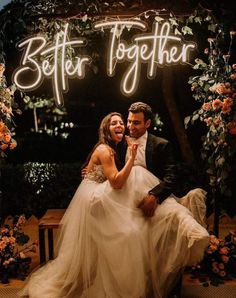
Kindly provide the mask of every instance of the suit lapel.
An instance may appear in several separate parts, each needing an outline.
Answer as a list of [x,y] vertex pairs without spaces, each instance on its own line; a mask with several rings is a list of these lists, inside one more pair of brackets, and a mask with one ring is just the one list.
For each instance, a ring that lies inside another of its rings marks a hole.
[[148,170],[152,169],[153,161],[153,143],[152,138],[150,134],[148,134],[147,142],[146,146],[145,155],[147,168]]

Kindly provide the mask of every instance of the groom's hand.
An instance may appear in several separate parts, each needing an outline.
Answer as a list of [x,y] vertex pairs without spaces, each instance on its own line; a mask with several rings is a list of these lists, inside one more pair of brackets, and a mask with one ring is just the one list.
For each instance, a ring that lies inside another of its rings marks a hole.
[[158,205],[157,199],[154,195],[150,194],[146,195],[148,196],[145,196],[138,206],[143,212],[144,216],[148,217],[152,217],[153,216],[156,209]]

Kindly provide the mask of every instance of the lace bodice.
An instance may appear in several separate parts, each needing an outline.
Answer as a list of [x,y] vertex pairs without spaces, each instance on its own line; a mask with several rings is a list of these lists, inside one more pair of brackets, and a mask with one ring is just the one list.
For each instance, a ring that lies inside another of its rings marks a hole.
[[92,167],[94,168],[85,175],[85,179],[87,179],[98,182],[98,183],[102,183],[103,182],[107,179],[104,174],[103,172],[102,165],[96,165],[96,164]]

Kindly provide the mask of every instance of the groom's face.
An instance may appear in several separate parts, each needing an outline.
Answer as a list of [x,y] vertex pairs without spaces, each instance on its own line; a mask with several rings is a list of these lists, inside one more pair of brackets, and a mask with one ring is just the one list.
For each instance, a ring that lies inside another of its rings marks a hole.
[[135,113],[129,112],[127,122],[127,127],[129,131],[131,137],[135,138],[139,138],[140,137],[145,133],[147,129],[150,125],[151,121],[149,120],[145,121],[143,112]]

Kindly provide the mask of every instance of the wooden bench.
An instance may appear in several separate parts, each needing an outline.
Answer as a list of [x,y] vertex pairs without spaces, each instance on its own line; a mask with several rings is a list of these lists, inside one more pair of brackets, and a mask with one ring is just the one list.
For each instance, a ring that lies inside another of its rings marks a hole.
[[58,228],[61,220],[64,214],[66,209],[48,209],[44,215],[39,221],[38,227],[39,229],[39,239],[40,259],[40,264],[42,264],[46,262],[46,256],[45,235],[45,230],[47,230],[48,234],[48,252],[49,260],[52,260],[54,256],[54,252],[53,233],[53,229],[54,229]]

